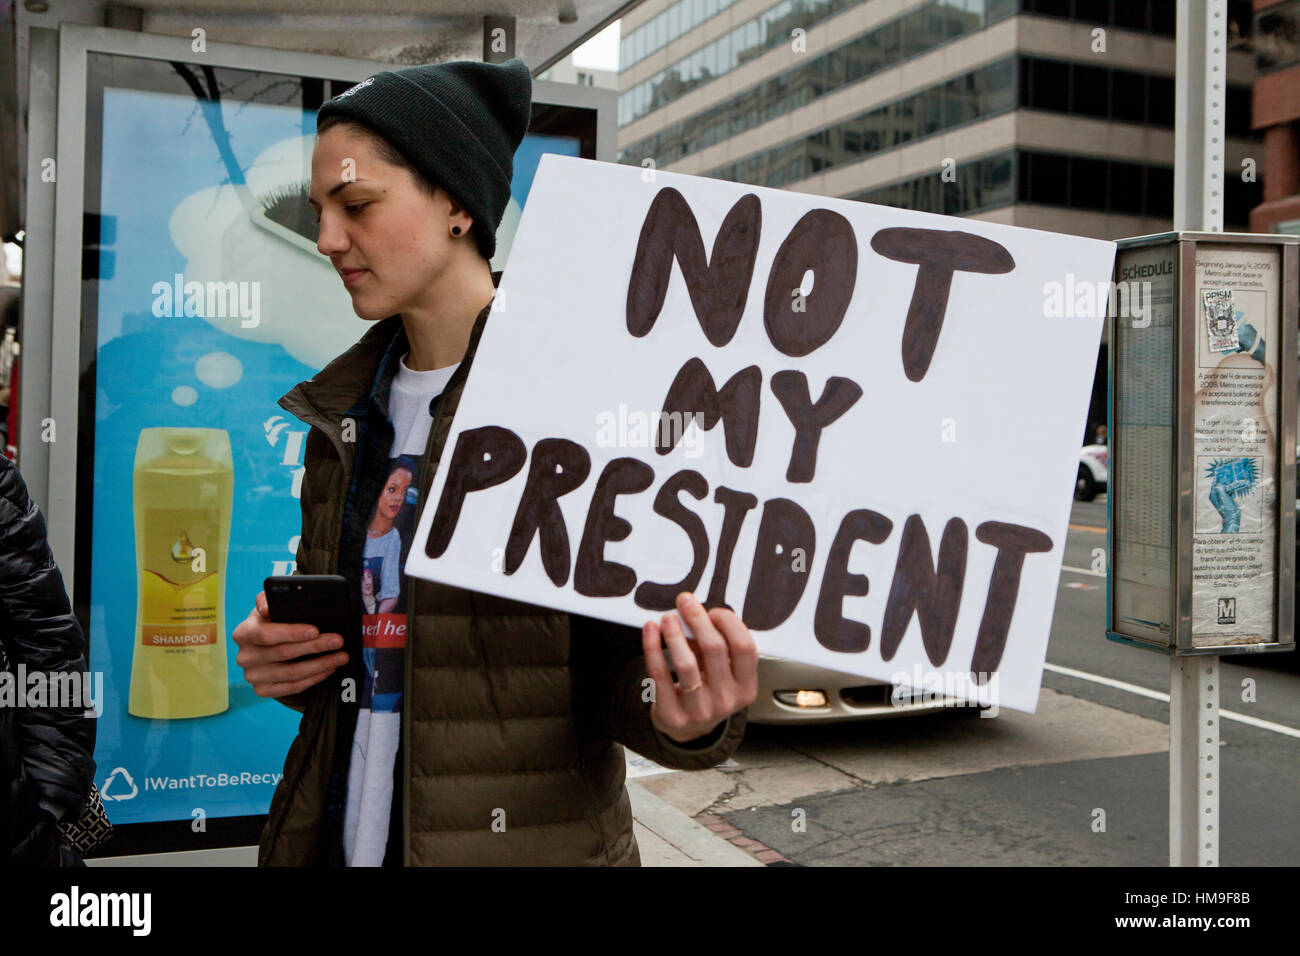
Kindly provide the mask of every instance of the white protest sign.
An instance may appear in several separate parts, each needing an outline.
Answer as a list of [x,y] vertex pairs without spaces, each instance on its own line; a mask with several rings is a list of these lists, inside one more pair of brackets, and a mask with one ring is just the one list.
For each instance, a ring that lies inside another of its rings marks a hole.
[[669,611],[681,589],[735,609],[753,633],[761,653],[917,687],[940,680],[949,694],[1032,712],[1037,702],[1115,249],[1107,242],[657,171],[546,154],[542,159],[404,570],[421,578],[635,626]]

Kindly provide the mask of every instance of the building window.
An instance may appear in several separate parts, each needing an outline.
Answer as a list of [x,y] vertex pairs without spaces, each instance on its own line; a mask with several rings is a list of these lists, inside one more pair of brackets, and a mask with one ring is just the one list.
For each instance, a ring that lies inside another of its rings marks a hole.
[[1271,7],[1255,15],[1254,40],[1257,68],[1262,72],[1280,69],[1300,63],[1300,0],[1292,1]]
[[[955,182],[944,182],[938,172],[878,187],[847,197],[854,200],[950,215],[967,215],[1008,204],[1013,201],[1064,208],[1171,219],[1173,208],[1173,169],[1169,167],[1022,150],[998,153],[958,165]],[[1251,210],[1260,200],[1259,184],[1242,183],[1238,177],[1225,176],[1225,228],[1245,228]]]
[[[793,25],[806,30],[846,10],[860,5],[864,0],[809,0],[798,4],[785,0],[620,95],[619,122],[623,126],[689,92],[702,82],[710,81],[763,53],[788,43]],[[931,0],[925,5],[905,13],[839,48],[852,47],[851,68],[835,75],[838,86],[901,62],[905,58],[933,49],[958,37],[984,28],[1015,13],[1015,0],[994,0],[971,4],[967,14],[952,0]],[[638,30],[666,22],[672,8]]]
[[[1050,109],[1072,115],[1173,128],[1173,82],[1168,78],[1083,64],[1010,57],[906,97],[882,105],[805,137],[821,148],[821,168],[828,169],[858,161],[871,154],[1008,111],[1016,106],[1016,74],[1021,74],[1020,102],[1025,108]],[[620,161],[637,163],[649,155],[661,166],[800,107],[814,97],[813,87],[800,68],[743,93],[728,102],[627,146]],[[1229,135],[1249,137],[1249,86],[1233,86],[1226,91],[1226,125]],[[766,166],[744,162],[704,174],[769,186],[780,185],[760,174]],[[794,144],[783,144],[758,156],[783,150]]]

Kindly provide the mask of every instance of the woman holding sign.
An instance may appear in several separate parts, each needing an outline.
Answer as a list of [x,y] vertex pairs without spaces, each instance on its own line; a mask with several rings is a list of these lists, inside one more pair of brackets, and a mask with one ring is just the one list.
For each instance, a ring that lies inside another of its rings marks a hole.
[[259,852],[261,865],[639,865],[620,743],[667,767],[704,770],[729,758],[744,735],[745,709],[757,696],[757,652],[751,633],[730,609],[706,609],[690,594],[678,595],[677,612],[634,629],[400,575],[495,293],[495,232],[509,200],[513,156],[529,126],[532,78],[521,60],[496,65],[463,61],[376,74],[326,103],[319,112],[308,202],[319,218],[318,250],[332,261],[359,317],[375,323],[356,345],[279,402],[311,427],[306,444],[297,574],[342,574],[356,596],[359,622],[340,622],[339,633],[319,634],[310,626],[269,622],[264,593],[234,635],[245,676],[260,696],[275,698],[304,714],[271,805]]

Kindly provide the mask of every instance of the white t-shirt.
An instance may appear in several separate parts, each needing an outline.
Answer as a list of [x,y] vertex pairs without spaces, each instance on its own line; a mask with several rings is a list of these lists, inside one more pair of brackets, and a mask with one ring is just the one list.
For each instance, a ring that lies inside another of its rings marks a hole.
[[382,866],[388,841],[393,794],[394,766],[400,736],[406,638],[406,579],[400,568],[410,547],[418,508],[418,480],[432,419],[433,401],[440,395],[458,366],[415,373],[406,367],[404,356],[390,386],[389,415],[394,431],[386,480],[369,522],[362,563],[362,643],[365,672],[349,769],[343,833],[344,859],[348,866]]

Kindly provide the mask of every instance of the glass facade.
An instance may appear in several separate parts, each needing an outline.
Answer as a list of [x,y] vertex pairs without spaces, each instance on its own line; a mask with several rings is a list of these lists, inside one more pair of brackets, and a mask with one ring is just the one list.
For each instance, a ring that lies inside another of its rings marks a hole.
[[[619,96],[619,125],[623,127],[776,46],[790,42],[793,28],[807,29],[828,18],[860,4],[862,0],[786,0]],[[837,61],[848,65],[842,73],[829,73],[826,55],[792,73],[824,74],[827,84],[811,96],[861,79],[1010,16],[1015,12],[1015,0],[933,0],[874,29],[834,52],[844,51]]]
[[663,47],[734,4],[739,0],[681,0],[628,34],[620,40],[620,69],[626,69]]
[[[1171,129],[1174,124],[1173,78],[1033,57],[1010,57],[865,112],[804,137],[704,173],[710,177],[779,188],[821,172],[861,160],[873,154],[1020,107]],[[1228,134],[1249,137],[1250,87],[1228,86],[1226,108]],[[671,161],[656,157],[657,166]],[[636,155],[625,150],[631,162]]]
[[[905,51],[920,52],[922,41],[916,31],[908,31],[909,46],[903,46],[902,20],[895,20],[815,59],[771,78],[717,106],[696,114],[684,121],[669,126],[622,149],[620,161],[638,163],[646,157],[652,157],[662,166],[746,131],[807,104],[824,94],[865,78],[902,61]],[[980,21],[967,21],[959,27],[951,17],[940,17],[949,27],[949,40],[989,23],[987,8]],[[940,31],[932,29],[928,35],[934,39]]]
[[[805,103],[827,91],[861,79],[1018,13],[1055,17],[1173,38],[1176,0],[932,0],[797,68],[793,69],[675,127],[691,126],[690,133],[663,132],[658,135],[697,142],[685,151],[697,150],[763,121],[753,119],[753,101],[783,101],[774,113],[765,106],[766,119]],[[625,126],[789,39],[794,27],[807,28],[856,5],[864,0],[787,0],[620,95],[618,125]],[[1259,15],[1261,28],[1271,29],[1268,65],[1261,58],[1261,69],[1271,68],[1275,58],[1295,57],[1299,2],[1291,2],[1280,12]],[[1229,49],[1250,48],[1253,34],[1250,0],[1230,0],[1228,5]],[[637,143],[638,156],[664,157],[661,162],[673,162],[663,150]],[[730,117],[743,117],[738,128],[731,128]],[[629,35],[628,40],[651,25],[646,25]],[[623,70],[636,60],[623,59]],[[705,1],[687,0],[682,6]]]
[[1300,64],[1300,0],[1291,1],[1270,7],[1256,15],[1254,26],[1254,41],[1257,69],[1261,72],[1268,72]]
[[1173,37],[1175,32],[1176,0],[1020,0],[1021,13],[1083,21],[1105,27],[1112,27]]
[[[1020,0],[1020,13],[1069,19],[1105,27],[1113,27],[1171,38],[1175,37],[1176,15],[1176,0]],[[1228,49],[1247,49],[1251,46],[1252,26],[1252,0],[1228,0]]]
[[954,181],[948,182],[937,172],[875,188],[845,197],[850,199],[898,208],[955,215],[962,215],[1010,204],[1015,198],[1015,151],[1010,150],[959,164],[954,168]]
[[[1173,166],[1161,164],[1146,164],[1029,150],[1006,150],[956,165],[953,182],[945,182],[938,171],[853,194],[850,199],[908,209],[954,215],[969,215],[1017,202],[1071,209],[1173,219]],[[1260,201],[1260,184],[1242,182],[1238,176],[1225,175],[1225,230],[1245,230],[1251,209]]]
[[[1175,115],[1175,85],[1173,76],[1096,66],[1092,64],[1023,56],[1020,60],[1020,84],[1019,103],[1020,107],[1172,129]],[[1225,101],[1225,126],[1230,136],[1250,137],[1251,86],[1229,84]]]
[[[1169,129],[1174,125],[1174,77],[1098,65],[1096,56],[1081,62],[1013,55],[862,112],[843,121],[705,173],[714,178],[780,188],[895,147],[1019,108]],[[661,168],[807,105],[821,97],[1016,14],[1053,17],[1173,38],[1177,0],[931,0],[842,44],[715,105],[621,148],[619,162],[639,165],[649,156]],[[1172,166],[1010,149],[956,166],[954,181],[946,183],[938,170],[849,197],[956,216],[1017,202],[1168,218],[1172,217]],[[862,0],[817,0],[812,6],[783,2],[621,96],[619,125],[633,121],[760,53],[789,41],[791,28],[835,15]],[[1295,62],[1300,0],[1284,3],[1273,20],[1251,19],[1250,0],[1228,0],[1230,48],[1250,47],[1253,37],[1278,36],[1259,61],[1273,68]],[[1227,225],[1244,229],[1250,208],[1259,202],[1259,186],[1225,176]],[[1250,137],[1251,88],[1244,85],[1227,87],[1226,132],[1234,137]]]
[[870,155],[976,120],[1009,111],[1015,107],[1015,58],[1008,58],[881,106],[797,140],[705,173],[715,178],[774,187],[784,186],[825,170],[864,159]]
[[[661,167],[811,103],[816,98],[883,68],[887,49],[896,52],[899,45],[880,46],[883,41],[897,38],[893,31],[869,33],[806,64],[777,75],[719,105],[671,125],[620,150],[620,162],[638,164],[649,156]],[[1020,106],[1172,128],[1174,103],[1173,77],[1037,58],[1022,58]],[[1250,94],[1248,86],[1229,87],[1226,114],[1229,135],[1249,136]],[[987,108],[968,117],[989,116]],[[857,136],[851,129],[847,135],[851,143]]]

